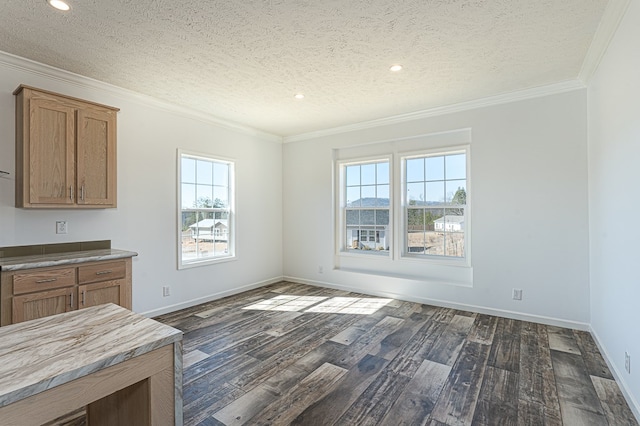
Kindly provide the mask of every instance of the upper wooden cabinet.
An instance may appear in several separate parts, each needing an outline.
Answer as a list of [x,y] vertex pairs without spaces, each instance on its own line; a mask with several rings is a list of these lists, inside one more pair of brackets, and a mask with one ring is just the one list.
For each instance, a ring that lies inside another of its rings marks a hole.
[[14,93],[16,97],[16,207],[28,208],[116,208],[116,120],[119,109],[21,85]]

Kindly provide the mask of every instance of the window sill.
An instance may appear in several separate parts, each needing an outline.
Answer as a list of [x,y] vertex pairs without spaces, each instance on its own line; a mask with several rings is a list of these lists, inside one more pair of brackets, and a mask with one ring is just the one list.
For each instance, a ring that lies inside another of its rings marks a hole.
[[229,255],[231,256],[218,257],[210,259],[197,260],[191,261],[184,263],[178,265],[178,270],[187,269],[205,266],[234,261],[237,260],[237,256],[233,255]]
[[341,252],[335,258],[334,270],[340,271],[387,277],[432,284],[468,287],[473,287],[473,268],[464,261],[451,261],[435,259],[413,258],[407,258],[403,257],[395,260],[388,256],[354,254]]

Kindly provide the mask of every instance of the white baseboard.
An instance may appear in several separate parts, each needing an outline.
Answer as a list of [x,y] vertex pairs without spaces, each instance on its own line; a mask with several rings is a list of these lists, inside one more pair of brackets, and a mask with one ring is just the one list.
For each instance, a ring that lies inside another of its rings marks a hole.
[[326,282],[312,280],[296,277],[284,276],[284,280],[321,287],[331,288],[389,298],[455,309],[491,315],[513,319],[532,322],[549,325],[586,331],[590,331],[590,324],[568,320],[523,313],[512,311],[502,310],[480,306],[452,302],[441,300],[410,296],[403,295],[390,292],[381,292],[363,291],[363,289]]
[[283,277],[279,276],[266,280],[254,283],[228,290],[216,293],[176,304],[140,313],[142,315],[149,317],[153,317],[161,315],[190,307],[215,300],[230,296],[250,290],[258,288],[279,282],[283,280]]
[[625,398],[637,421],[640,423],[640,404],[635,399],[633,395],[630,391],[623,375],[611,361],[612,358],[601,341],[596,331],[591,326],[589,331],[590,331],[598,348],[614,377]]

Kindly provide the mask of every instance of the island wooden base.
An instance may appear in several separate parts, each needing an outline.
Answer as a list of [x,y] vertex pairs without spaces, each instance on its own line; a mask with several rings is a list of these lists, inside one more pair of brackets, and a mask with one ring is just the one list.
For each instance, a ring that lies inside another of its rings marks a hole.
[[0,414],[3,424],[22,425],[40,425],[86,405],[89,426],[164,425],[182,424],[182,418],[175,419],[178,414],[181,418],[181,409],[176,408],[176,379],[181,380],[181,375],[176,373],[174,362],[176,354],[181,354],[181,342],[177,342],[82,377],[0,408]]

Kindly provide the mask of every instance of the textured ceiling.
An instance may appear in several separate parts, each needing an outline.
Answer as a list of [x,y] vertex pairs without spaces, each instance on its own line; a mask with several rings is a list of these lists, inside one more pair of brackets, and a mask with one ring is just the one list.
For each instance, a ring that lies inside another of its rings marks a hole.
[[[608,0],[195,0],[68,0],[73,9],[65,14],[53,9],[43,0],[4,1],[0,20],[0,50],[116,85],[278,135],[288,136],[433,108],[563,81],[576,79]],[[390,73],[389,66],[398,62],[405,67],[401,73]],[[292,98],[299,91],[307,96],[302,101]]]

